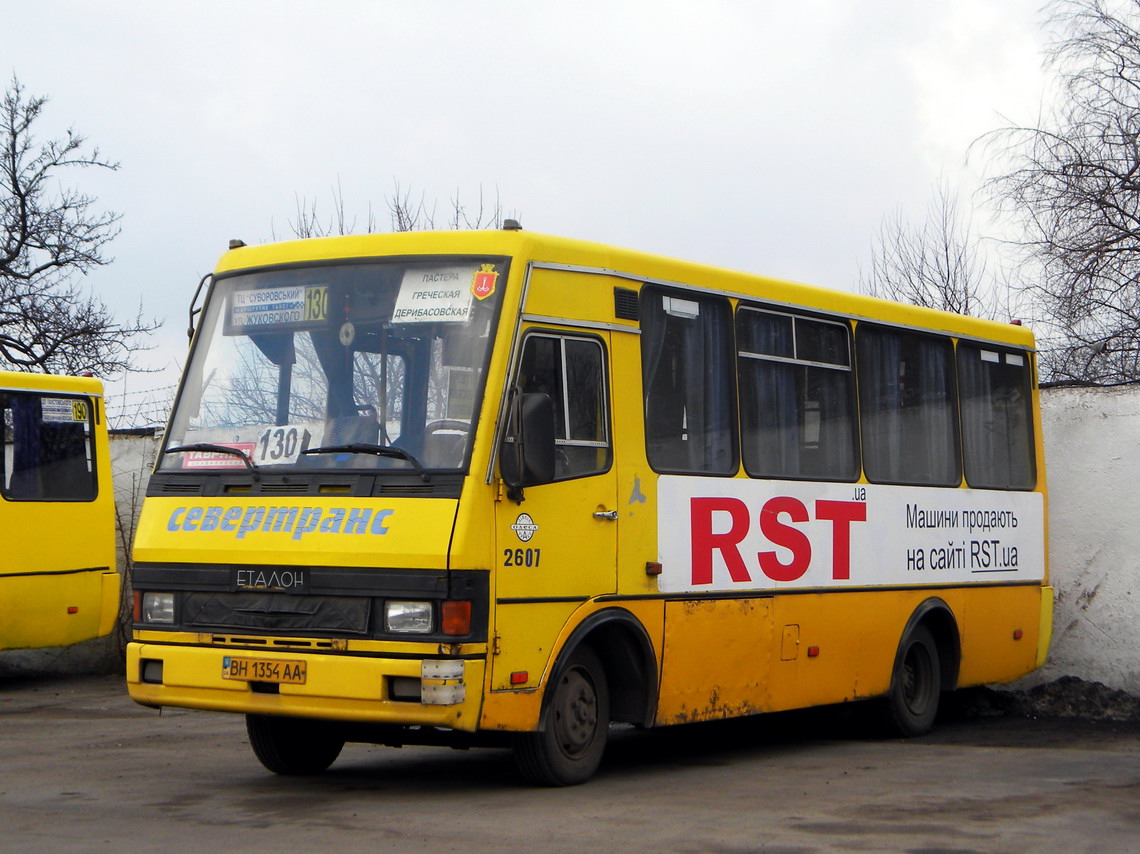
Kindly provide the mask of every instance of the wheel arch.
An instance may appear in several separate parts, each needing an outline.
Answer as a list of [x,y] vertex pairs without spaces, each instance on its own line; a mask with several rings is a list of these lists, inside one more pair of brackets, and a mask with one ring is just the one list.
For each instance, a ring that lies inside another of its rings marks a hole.
[[[588,646],[596,655],[604,668],[610,700],[611,720],[649,727],[655,718],[657,691],[657,663],[652,643],[642,623],[630,612],[622,608],[612,607],[593,613],[577,626],[559,651],[546,686],[556,684],[568,662],[579,647]],[[540,713],[540,726],[544,727],[551,691],[544,689]]]
[[930,597],[922,602],[912,613],[899,639],[892,674],[898,673],[901,657],[904,653],[906,640],[917,626],[925,625],[934,638],[938,653],[940,674],[940,683],[943,691],[951,691],[956,689],[958,681],[961,661],[961,639],[956,617],[948,604],[939,597]]

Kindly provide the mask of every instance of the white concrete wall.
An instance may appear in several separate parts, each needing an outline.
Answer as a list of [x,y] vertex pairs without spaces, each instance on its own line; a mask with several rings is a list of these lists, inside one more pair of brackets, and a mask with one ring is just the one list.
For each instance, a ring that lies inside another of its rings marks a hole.
[[152,436],[111,435],[110,440],[110,451],[112,475],[116,498],[119,569],[123,571],[127,565],[125,548],[132,538],[148,480],[158,447],[159,440]]
[[1049,487],[1050,561],[1055,594],[1054,635],[1047,665],[1029,680],[1040,684],[1068,674],[1140,696],[1140,471],[1140,387],[1108,389],[1052,389],[1041,392]]

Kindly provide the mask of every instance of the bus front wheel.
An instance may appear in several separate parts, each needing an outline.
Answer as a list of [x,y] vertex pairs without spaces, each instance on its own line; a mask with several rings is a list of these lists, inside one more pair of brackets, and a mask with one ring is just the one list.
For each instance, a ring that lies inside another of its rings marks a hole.
[[266,769],[280,775],[309,775],[323,772],[334,762],[343,748],[344,740],[336,735],[331,726],[319,721],[282,717],[248,714],[246,718],[247,730],[251,746],[258,759]]
[[931,729],[937,713],[941,695],[941,680],[938,649],[933,636],[926,626],[918,625],[907,634],[899,648],[887,701],[892,729],[899,735],[906,737],[923,735]]
[[544,716],[542,731],[518,734],[514,746],[515,759],[523,776],[532,783],[549,786],[565,786],[583,783],[593,775],[600,763],[607,742],[609,723],[609,694],[604,670],[597,656],[588,648],[582,647],[575,651],[551,688],[552,694]]

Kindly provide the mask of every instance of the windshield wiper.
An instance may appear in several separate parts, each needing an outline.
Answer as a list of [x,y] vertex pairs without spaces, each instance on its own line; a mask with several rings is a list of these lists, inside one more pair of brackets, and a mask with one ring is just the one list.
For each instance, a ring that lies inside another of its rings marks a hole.
[[178,446],[165,449],[162,454],[189,452],[214,452],[239,457],[256,480],[260,480],[260,472],[258,468],[245,453],[238,449],[224,445],[209,443],[193,443],[193,444]]
[[322,446],[301,451],[301,455],[314,454],[343,453],[354,454],[371,454],[379,456],[399,459],[409,462],[425,483],[430,482],[430,476],[418,460],[410,453],[396,446],[388,446],[366,443],[351,443],[347,444]]

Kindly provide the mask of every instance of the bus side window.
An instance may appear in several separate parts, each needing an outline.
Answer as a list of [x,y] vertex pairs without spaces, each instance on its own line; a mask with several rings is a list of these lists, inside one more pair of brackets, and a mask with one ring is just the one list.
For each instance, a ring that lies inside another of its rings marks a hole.
[[645,287],[641,293],[641,339],[647,457],[655,472],[734,474],[738,468],[735,401],[735,375],[731,306],[726,298],[700,296],[687,292],[674,294],[655,287]]
[[854,399],[848,327],[844,324],[741,305],[737,314],[737,331],[743,462],[749,476],[850,481],[858,477],[855,436]]
[[92,500],[96,494],[94,464],[89,416],[76,414],[89,412],[90,402],[74,408],[71,398],[47,398],[32,394],[12,394],[3,400],[4,496],[10,500],[44,501],[51,500]]
[[1030,373],[1028,355],[958,343],[958,362],[965,471],[968,485],[975,488],[1016,489],[1032,489],[1036,481],[1032,432]]
[[923,485],[958,485],[961,481],[952,346],[951,339],[861,323],[856,334],[862,440],[866,477],[872,482]]
[[528,335],[524,344],[520,365],[518,387],[522,393],[545,393],[551,397],[554,411],[556,444],[555,481],[600,473],[608,470],[612,461],[605,376],[605,356],[601,342],[593,338],[583,338],[537,333]]

